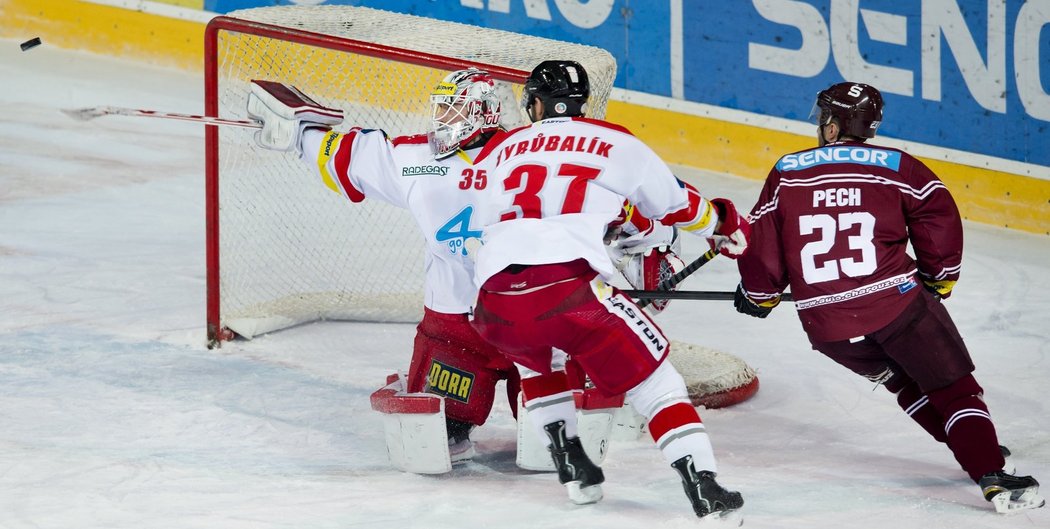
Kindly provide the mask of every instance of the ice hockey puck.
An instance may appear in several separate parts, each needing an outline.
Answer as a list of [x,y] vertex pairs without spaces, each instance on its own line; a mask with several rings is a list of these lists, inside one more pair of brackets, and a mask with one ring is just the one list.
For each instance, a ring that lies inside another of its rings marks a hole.
[[43,43],[39,37],[35,37],[20,44],[22,51],[27,51]]

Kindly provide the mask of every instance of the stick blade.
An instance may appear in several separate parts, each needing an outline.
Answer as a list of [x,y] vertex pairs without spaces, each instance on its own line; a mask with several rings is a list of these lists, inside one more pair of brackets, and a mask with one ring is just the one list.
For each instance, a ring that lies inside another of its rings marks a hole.
[[60,109],[63,113],[72,118],[79,121],[87,121],[110,113],[106,107],[85,107],[87,108],[69,109]]

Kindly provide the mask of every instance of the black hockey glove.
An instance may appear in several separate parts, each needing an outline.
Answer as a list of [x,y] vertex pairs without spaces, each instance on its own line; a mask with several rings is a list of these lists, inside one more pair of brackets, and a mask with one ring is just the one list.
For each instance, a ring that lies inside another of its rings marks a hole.
[[780,300],[779,296],[769,301],[761,303],[757,303],[746,295],[743,289],[742,285],[738,285],[734,297],[734,306],[738,312],[759,318],[766,318],[775,306],[779,305]]

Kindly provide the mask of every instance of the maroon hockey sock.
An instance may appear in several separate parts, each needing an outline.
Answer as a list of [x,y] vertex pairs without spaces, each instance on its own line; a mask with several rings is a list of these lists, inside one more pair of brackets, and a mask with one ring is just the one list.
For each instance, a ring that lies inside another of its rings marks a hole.
[[927,396],[922,393],[915,381],[911,381],[896,395],[898,404],[906,414],[917,423],[936,440],[943,443],[947,441],[944,426],[944,419],[934,406],[930,404]]
[[959,463],[976,483],[986,473],[1001,470],[1005,462],[999,447],[997,435],[986,406],[981,397],[983,391],[971,374],[945,387],[928,393],[929,401],[945,418],[945,429],[947,436],[947,443]]

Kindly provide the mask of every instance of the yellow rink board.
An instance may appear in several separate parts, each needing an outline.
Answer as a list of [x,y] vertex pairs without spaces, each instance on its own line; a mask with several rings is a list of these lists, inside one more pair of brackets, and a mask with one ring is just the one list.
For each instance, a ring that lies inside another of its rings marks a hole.
[[46,45],[133,59],[159,65],[202,71],[204,25],[198,22],[174,19],[116,7],[72,0],[0,0],[0,37],[24,40],[39,36]]
[[[75,0],[0,0],[0,37],[25,40],[39,35],[46,45],[93,52],[200,72],[203,66],[203,44],[204,24]],[[609,101],[608,118],[627,127],[656,150],[667,162],[762,180],[780,155],[812,146],[815,138],[667,110],[614,101]],[[1050,236],[1050,181],[1006,172],[937,160],[921,158],[948,185],[966,219]],[[168,4],[196,6],[198,2],[191,0],[168,0]]]

